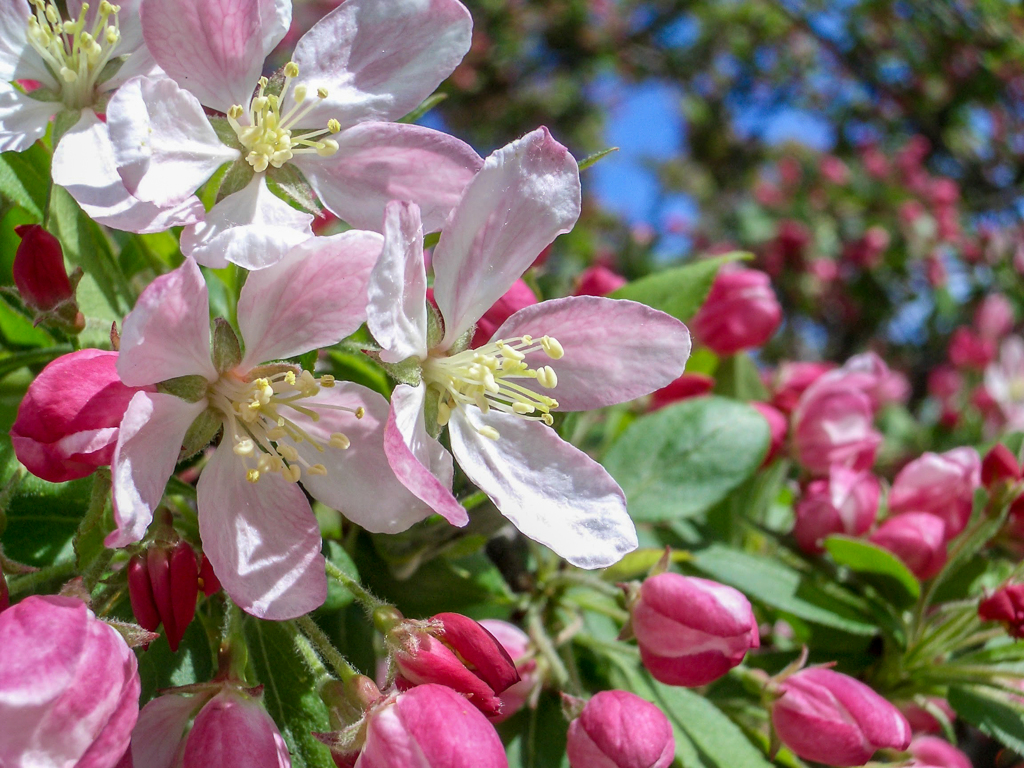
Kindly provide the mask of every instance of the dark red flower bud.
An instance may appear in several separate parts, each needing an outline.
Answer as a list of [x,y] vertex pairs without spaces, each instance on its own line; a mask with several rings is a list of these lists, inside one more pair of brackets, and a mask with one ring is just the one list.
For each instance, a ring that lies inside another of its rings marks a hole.
[[9,593],[4,574],[0,571],[0,612],[9,607]]
[[[464,695],[487,716],[498,716],[501,711],[500,693],[520,680],[515,664],[495,637],[476,621],[456,613],[442,613],[433,617],[427,625],[422,622],[406,621],[396,626],[389,638],[397,647],[395,658],[400,674],[397,684],[402,691],[421,684],[437,684],[446,686]],[[435,635],[430,632],[430,624],[440,625]]]
[[978,616],[984,621],[997,621],[1003,624],[1010,635],[1016,638],[1024,638],[1024,584],[1017,584],[1001,588],[980,603],[978,609]]
[[213,570],[212,566],[204,554],[201,559],[201,563],[199,571],[199,587],[203,592],[205,596],[209,597],[221,589],[221,585]]
[[710,394],[715,384],[715,380],[711,377],[704,374],[692,373],[685,373],[664,387],[652,393],[650,408],[653,411],[680,401]]
[[985,456],[982,462],[981,469],[982,484],[987,488],[991,489],[994,485],[1005,482],[1011,483],[1021,479],[1021,470],[1016,458],[1010,450],[1002,443],[997,443]]
[[129,597],[136,619],[143,628],[153,631],[162,623],[171,650],[176,652],[184,633],[194,616],[199,587],[199,569],[195,553],[187,542],[181,541],[172,548],[153,546],[144,555],[135,555],[128,564]]
[[63,302],[73,298],[73,290],[64,265],[64,260],[60,242],[39,224],[15,226],[15,230],[22,240],[17,249],[13,266],[14,281],[26,305],[39,312],[46,312],[54,309]]

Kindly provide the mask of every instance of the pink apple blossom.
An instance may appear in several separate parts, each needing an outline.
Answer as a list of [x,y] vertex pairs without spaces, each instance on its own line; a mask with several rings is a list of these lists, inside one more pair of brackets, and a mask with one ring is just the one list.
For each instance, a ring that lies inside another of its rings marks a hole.
[[822,540],[831,534],[844,534],[850,536],[859,536],[867,532],[874,522],[877,514],[881,489],[878,479],[868,471],[861,472],[837,465],[831,468],[828,478],[812,480],[795,506],[796,518],[793,533],[801,549],[811,553],[823,553]]
[[[167,207],[144,202],[129,193],[116,170],[108,130],[98,115],[111,93],[132,76],[161,74],[143,42],[138,13],[140,0],[124,0],[115,6],[106,0],[89,3],[67,0],[68,20],[61,20],[59,5],[51,0],[37,3],[26,0],[6,0],[0,7],[0,151],[24,151],[45,133],[55,115],[71,124],[53,151],[52,181],[65,187],[94,220],[116,228],[137,232],[154,232],[198,221],[203,209],[197,198],[185,198]],[[37,81],[41,86],[28,94],[11,82],[26,79]]]
[[567,737],[567,753],[571,768],[666,768],[672,763],[675,753],[675,742],[672,727],[667,718],[658,707],[630,692],[621,690],[600,691],[588,701],[579,716],[570,724]]
[[726,266],[719,272],[704,303],[692,321],[693,332],[699,341],[719,354],[723,355],[761,346],[774,334],[782,320],[782,309],[772,289],[769,275],[757,270]]
[[987,294],[975,311],[973,321],[975,327],[982,337],[996,340],[1000,339],[1011,331],[1015,322],[1015,313],[1014,306],[1006,296],[998,293]]
[[914,759],[909,763],[908,768],[972,768],[972,763],[966,754],[945,740],[934,736],[922,735],[914,738],[907,749]]
[[769,404],[760,402],[751,402],[751,406],[761,414],[768,424],[770,432],[770,441],[768,450],[761,466],[766,466],[771,463],[783,452],[788,430],[788,420],[784,414]]
[[807,668],[788,677],[778,687],[781,696],[774,702],[771,712],[772,724],[780,740],[801,758],[833,766],[856,766],[866,764],[876,751],[883,748],[906,749],[912,739],[909,724],[897,708],[866,685],[850,677],[829,669]]
[[959,534],[967,524],[972,511],[974,491],[981,486],[981,458],[973,447],[959,447],[941,454],[927,452],[904,467],[894,479],[888,500],[891,513],[918,512],[930,513],[946,523],[945,539],[949,540]]
[[410,490],[453,524],[465,525],[468,516],[451,492],[453,458],[435,437],[447,425],[453,455],[467,475],[523,534],[549,547],[575,565],[590,568],[608,566],[637,545],[621,488],[597,462],[561,439],[551,427],[554,408],[570,411],[596,408],[645,395],[681,375],[690,347],[688,331],[679,321],[640,304],[597,297],[572,297],[530,305],[512,315],[481,348],[466,348],[476,321],[503,295],[546,245],[573,226],[580,213],[580,184],[575,159],[542,128],[492,153],[451,214],[433,254],[434,294],[440,312],[428,314],[420,213],[414,205],[393,201],[386,210],[384,250],[370,280],[368,327],[382,349],[378,355],[402,380],[392,393],[392,411],[384,441],[391,467]]
[[628,281],[624,277],[605,266],[598,264],[587,268],[578,278],[574,295],[607,296],[625,285]]
[[893,553],[903,561],[915,576],[922,580],[933,578],[941,571],[947,560],[947,551],[945,537],[946,523],[940,518],[926,512],[908,512],[886,519],[869,538],[871,542]]
[[[363,386],[316,377],[295,365],[271,362],[335,343],[357,329],[365,317],[366,283],[381,246],[380,234],[355,231],[316,239],[294,248],[275,266],[249,275],[239,297],[237,313],[245,355],[220,353],[217,366],[211,358],[208,292],[198,265],[190,258],[179,268],[152,281],[124,322],[117,368],[122,380],[134,386],[165,383],[164,391],[136,393],[125,414],[112,461],[116,530],[106,538],[108,547],[123,547],[144,537],[190,428],[198,419],[207,440],[222,426],[224,435],[197,482],[199,526],[204,552],[222,586],[241,608],[261,618],[284,619],[304,614],[322,604],[327,592],[318,523],[297,480],[314,497],[372,531],[400,531],[430,514],[387,470],[382,431],[388,412],[386,400]],[[218,332],[214,352],[223,344],[225,334]]]
[[116,370],[117,352],[92,349],[84,349],[61,356],[47,365],[30,384],[10,433],[15,453],[21,463],[33,474],[50,482],[62,482],[88,476],[97,468],[111,463],[118,435],[118,427],[133,396],[145,387],[128,387],[121,382]]
[[118,632],[100,620],[78,599],[53,596],[30,596],[0,613],[0,762],[3,766],[62,766],[68,768],[114,768],[128,747],[130,735],[139,713],[140,682],[135,655]]
[[[281,9],[291,10],[290,0],[141,0],[142,32],[148,47],[170,80],[132,79],[110,101],[108,117],[118,169],[128,189],[141,199],[167,206],[187,199],[225,163],[233,163],[238,185],[181,236],[181,248],[205,266],[221,267],[232,262],[253,270],[269,266],[312,234],[310,214],[297,210],[270,190],[268,179],[292,186],[298,170],[324,207],[356,228],[378,229],[385,203],[394,198],[414,201],[422,207],[427,228],[438,229],[481,163],[470,147],[448,135],[419,126],[393,122],[418,106],[457,65],[470,46],[472,20],[459,0],[348,0],[318,22],[298,41],[292,60],[273,81],[261,77],[269,42],[282,39]],[[206,109],[227,115],[211,122]]]
[[490,719],[496,723],[503,721],[523,708],[540,682],[531,639],[522,629],[508,622],[495,619],[483,619],[479,623],[497,639],[514,663],[520,678],[519,682],[515,683],[500,694],[502,706],[500,715]]

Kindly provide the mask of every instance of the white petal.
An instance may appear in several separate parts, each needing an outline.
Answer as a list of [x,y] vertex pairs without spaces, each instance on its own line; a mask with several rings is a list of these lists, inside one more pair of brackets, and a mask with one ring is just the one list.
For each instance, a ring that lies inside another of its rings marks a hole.
[[[637,547],[636,532],[627,511],[623,492],[603,467],[564,440],[543,423],[493,411],[485,415],[474,408],[459,408],[453,414],[449,427],[452,449],[458,463],[474,483],[489,496],[501,512],[525,535],[545,545],[572,564],[582,568],[606,568]],[[496,429],[501,436],[496,440],[480,435],[477,429],[484,426]]]
[[180,239],[182,252],[193,257],[202,265],[215,268],[225,267],[230,262],[251,270],[263,269],[280,261],[289,250],[313,236],[311,225],[314,217],[295,209],[270,191],[262,174],[256,174],[246,187],[224,198],[207,213],[205,220],[184,230]]
[[24,79],[38,80],[52,86],[56,85],[52,74],[27,39],[28,19],[31,13],[28,2],[24,0],[4,0],[0,5],[0,81],[7,82]]
[[411,357],[423,359],[427,356],[426,276],[423,249],[423,234],[418,207],[413,204],[395,201],[388,204],[385,212],[383,249],[371,275],[369,284],[368,327],[375,340],[382,346],[381,359],[388,363],[396,363]]
[[142,540],[177,462],[184,436],[190,426],[206,407],[206,400],[191,404],[174,396],[158,393],[138,392],[133,397],[122,421],[112,463],[114,513],[117,529],[106,537],[105,544],[112,549]]
[[38,139],[45,135],[50,119],[65,107],[58,102],[42,102],[27,96],[6,82],[0,82],[0,152],[15,151],[25,151]]
[[187,199],[224,164],[239,157],[239,152],[221,142],[195,96],[179,87],[170,79],[153,79],[140,77],[130,80],[118,89],[107,106],[107,122],[119,172],[128,190],[139,199],[163,206],[180,203]]

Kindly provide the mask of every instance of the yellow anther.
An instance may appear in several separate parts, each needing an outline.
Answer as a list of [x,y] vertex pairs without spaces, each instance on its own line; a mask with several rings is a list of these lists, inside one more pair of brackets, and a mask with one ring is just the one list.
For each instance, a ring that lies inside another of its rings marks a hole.
[[294,371],[287,371],[284,378],[285,382],[293,387],[296,383],[297,379]]
[[298,451],[293,446],[285,444],[286,445],[279,445],[278,450],[285,460],[291,462],[297,461],[299,456]]
[[285,466],[281,471],[283,478],[289,482],[296,483],[301,477],[301,468],[297,465]]
[[256,469],[249,469],[246,474],[247,481],[254,484],[258,482],[260,476],[260,472]]
[[550,389],[557,386],[557,376],[554,370],[549,366],[544,366],[537,370],[537,380],[540,385],[545,388]]
[[344,434],[335,432],[330,435],[329,444],[332,447],[343,450],[348,449],[351,443],[349,439]]
[[315,464],[307,469],[307,474],[312,475],[327,476],[327,470],[325,466],[321,464]]
[[451,414],[451,409],[447,404],[442,402],[438,406],[437,423],[439,427],[443,427],[449,422]]
[[267,436],[270,440],[275,441],[279,440],[283,437],[287,435],[287,431],[282,427],[275,427],[267,431]]
[[328,96],[328,90],[322,86],[317,89],[317,94],[318,98],[322,99],[326,99]]
[[332,118],[328,122],[327,126],[329,131],[333,134],[340,132],[341,128],[340,122],[336,119]]
[[554,338],[547,336],[543,336],[540,341],[542,348],[549,358],[556,360],[561,359],[564,355],[564,349],[560,343]]
[[284,67],[284,74],[286,77],[293,78],[297,77],[299,74],[299,67],[294,61],[289,61]]
[[339,149],[339,145],[336,141],[328,139],[316,144],[316,152],[321,157],[330,157],[337,153]]
[[355,412],[355,417],[358,419],[362,419],[365,414],[365,407],[358,407]]
[[554,419],[550,413],[546,413],[541,416],[541,420],[548,426],[552,426]]
[[258,86],[262,89],[266,88],[269,83],[268,77],[263,76],[258,79]]
[[512,406],[514,413],[521,415],[526,415],[535,412],[536,408],[528,403],[522,402],[515,402]]
[[322,375],[319,380],[320,386],[326,388],[333,388],[336,383],[336,378],[332,375]]
[[293,99],[296,104],[300,104],[304,102],[306,98],[308,89],[305,85],[297,85],[293,90]]
[[482,426],[477,430],[480,435],[495,441],[500,439],[500,435],[498,431],[494,428],[489,426]]
[[77,73],[65,66],[60,69],[60,74],[62,79],[67,83],[73,83],[77,81],[78,77]]
[[243,456],[251,456],[255,449],[255,445],[252,440],[244,439],[235,443],[233,447],[233,451],[236,455]]

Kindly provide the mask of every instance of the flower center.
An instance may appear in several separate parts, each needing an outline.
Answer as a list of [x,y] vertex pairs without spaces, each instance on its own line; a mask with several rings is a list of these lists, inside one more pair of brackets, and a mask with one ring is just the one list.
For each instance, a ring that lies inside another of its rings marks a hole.
[[225,438],[233,441],[233,452],[244,461],[247,479],[255,484],[263,473],[276,472],[290,482],[299,481],[303,470],[309,475],[327,475],[327,469],[322,463],[311,464],[300,455],[294,444],[306,442],[322,453],[328,448],[343,450],[349,448],[350,440],[341,432],[331,433],[326,446],[288,417],[297,412],[316,422],[321,418],[315,409],[344,410],[362,419],[365,409],[318,403],[303,402],[318,395],[321,389],[335,386],[334,378],[327,375],[317,378],[307,371],[285,364],[258,367],[244,381],[228,372],[212,385],[209,394],[210,404],[224,414]]
[[95,102],[95,88],[99,75],[110,60],[121,37],[118,24],[120,7],[102,0],[90,29],[86,29],[86,16],[90,7],[89,3],[82,3],[78,19],[73,21],[62,21],[57,5],[51,0],[30,0],[36,14],[29,17],[27,39],[53,73],[61,85],[61,99],[67,107],[78,110]]
[[[429,357],[423,364],[422,372],[425,383],[437,385],[441,391],[438,402],[437,425],[445,426],[456,408],[472,405],[487,413],[492,409],[516,415],[529,420],[539,420],[550,426],[554,422],[549,410],[559,407],[557,401],[520,384],[516,380],[533,379],[544,389],[553,389],[557,384],[557,377],[550,365],[531,370],[525,360],[527,353],[543,350],[552,360],[560,359],[565,351],[556,339],[546,336],[536,340],[527,335],[498,341],[447,357]],[[477,431],[485,436],[498,440],[499,434],[493,427],[486,426]]]
[[284,68],[285,79],[280,95],[265,93],[270,81],[265,77],[260,78],[257,90],[249,105],[247,125],[238,121],[246,112],[241,105],[233,105],[228,113],[228,120],[240,142],[248,152],[246,159],[256,172],[263,172],[270,166],[280,168],[297,154],[314,153],[322,157],[328,157],[336,153],[339,147],[336,141],[320,137],[340,132],[340,123],[332,118],[326,128],[293,135],[293,130],[318,101],[328,97],[327,89],[319,88],[316,93],[317,100],[309,99],[306,85],[297,85],[292,92],[294,106],[285,114],[281,114],[281,101],[292,81],[299,73],[299,66],[290,61]]

